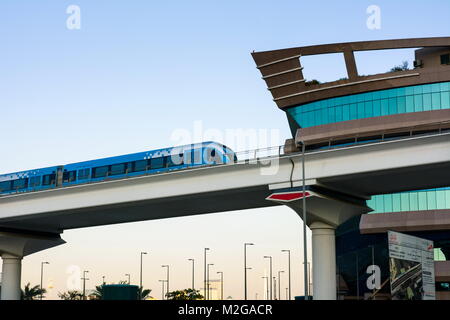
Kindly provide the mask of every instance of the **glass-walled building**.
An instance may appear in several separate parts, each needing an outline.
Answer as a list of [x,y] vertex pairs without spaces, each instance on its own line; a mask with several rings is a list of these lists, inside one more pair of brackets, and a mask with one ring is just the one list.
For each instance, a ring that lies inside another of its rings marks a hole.
[[[450,82],[437,83],[413,86],[370,92],[327,99],[289,108],[286,111],[292,131],[295,132],[299,127],[305,128],[344,121],[406,113],[434,110],[450,109]],[[444,188],[374,196],[368,202],[374,213],[445,209],[450,209],[450,187]]]
[[[339,122],[367,118],[434,110],[450,109],[450,82],[437,83],[405,87],[327,99],[289,108],[286,111],[293,133],[299,127],[304,128],[329,124]],[[342,299],[364,299],[370,297],[372,293],[365,285],[369,275],[366,271],[369,265],[375,264],[381,267],[381,279],[386,282],[389,278],[388,253],[387,238],[385,234],[369,235],[361,235],[359,229],[360,217],[356,217],[338,227],[336,232],[337,242],[338,297]],[[450,209],[450,182],[448,187],[410,191],[391,194],[373,195],[367,204],[373,211],[368,214],[387,213],[393,213]],[[435,241],[435,261],[450,260],[450,236],[447,231],[441,232],[416,232],[414,235]],[[450,282],[436,282],[436,292],[450,292]],[[375,295],[379,299],[389,299],[389,282]]]
[[[293,138],[285,145],[287,151],[299,151],[302,144],[308,149],[332,148],[406,138],[413,136],[445,134],[450,131],[450,37],[372,41],[330,44],[251,53],[277,106],[286,113]],[[391,226],[407,233],[434,241],[435,253],[436,291],[449,293],[445,298],[450,299],[450,264],[438,264],[450,259],[450,180],[448,185],[440,185],[424,190],[412,190],[405,188],[396,193],[370,194],[366,204],[373,210],[367,215],[353,217],[336,228],[337,281],[338,297],[348,299],[369,299],[375,296],[379,299],[390,298],[387,231]],[[359,75],[354,52],[376,50],[401,49],[415,49],[414,65],[411,69],[404,65],[392,68],[389,72],[372,75]],[[327,54],[342,53],[348,77],[323,84],[316,80],[303,78],[302,56]],[[375,264],[381,267],[382,288],[376,291],[368,289],[366,282],[368,278],[367,266]],[[385,224],[383,231],[368,231],[364,219],[372,216],[379,226]],[[413,229],[407,225],[413,214],[416,218]],[[437,221],[436,216],[449,222],[441,225]],[[447,274],[442,277],[443,266]]]

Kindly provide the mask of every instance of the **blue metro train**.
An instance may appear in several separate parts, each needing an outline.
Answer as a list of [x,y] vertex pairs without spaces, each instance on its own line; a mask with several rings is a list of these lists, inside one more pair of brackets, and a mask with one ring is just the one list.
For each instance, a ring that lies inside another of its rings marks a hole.
[[229,148],[219,143],[213,142],[206,142],[197,144],[193,144],[119,156],[100,159],[59,166],[31,170],[0,175],[0,195],[44,190],[54,188],[100,181],[165,172],[200,166],[222,164],[233,162],[237,160],[236,154]]

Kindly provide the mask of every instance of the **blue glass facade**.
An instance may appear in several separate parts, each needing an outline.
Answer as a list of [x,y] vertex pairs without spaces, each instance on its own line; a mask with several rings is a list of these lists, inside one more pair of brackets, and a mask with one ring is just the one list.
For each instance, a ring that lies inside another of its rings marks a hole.
[[[298,127],[308,127],[344,121],[389,115],[443,109],[450,109],[450,82],[412,86],[365,93],[327,99],[289,108],[287,112],[290,119],[291,130],[295,132]],[[366,203],[375,211],[372,213],[444,209],[450,209],[450,188],[445,188],[416,191],[374,196]]]
[[395,212],[414,211],[429,210],[450,209],[450,188],[441,188],[437,189],[432,189],[415,191],[373,196],[370,200],[366,204],[374,210],[372,213]]
[[299,127],[308,127],[344,121],[389,115],[413,112],[444,109],[450,109],[450,82],[444,82],[442,83],[430,84],[398,88],[365,93],[327,99],[289,108],[287,112]]

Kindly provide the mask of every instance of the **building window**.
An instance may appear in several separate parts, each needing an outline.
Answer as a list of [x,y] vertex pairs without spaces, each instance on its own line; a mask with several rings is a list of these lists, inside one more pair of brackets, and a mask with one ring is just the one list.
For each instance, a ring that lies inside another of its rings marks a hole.
[[446,65],[450,65],[450,52],[449,54],[445,54],[440,56],[441,60],[441,64]]

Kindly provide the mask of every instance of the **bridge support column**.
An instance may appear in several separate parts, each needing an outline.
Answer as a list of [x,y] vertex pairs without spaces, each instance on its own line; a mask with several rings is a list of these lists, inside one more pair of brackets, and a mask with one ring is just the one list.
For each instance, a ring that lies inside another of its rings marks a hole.
[[21,296],[21,286],[20,288],[21,281],[21,277],[22,257],[20,257],[8,254],[4,254],[1,256],[3,261],[2,270],[1,295],[1,300],[20,300]]
[[313,279],[313,296],[315,300],[336,300],[336,263],[335,240],[335,229],[342,223],[355,216],[371,211],[371,208],[367,207],[365,199],[357,198],[341,193],[337,193],[326,189],[322,186],[307,186],[305,195],[302,187],[294,187],[283,189],[279,189],[271,188],[273,193],[265,199],[286,205],[292,209],[303,219],[303,197],[306,197],[306,224],[312,231],[312,257]]
[[35,232],[18,230],[6,229],[0,227],[0,255],[3,261],[2,272],[2,283],[0,299],[3,300],[20,300],[21,292],[21,274],[22,258],[33,253],[57,246],[65,243],[65,241],[61,239],[60,234],[41,232]]
[[314,300],[336,300],[336,262],[335,239],[335,227],[321,222],[313,222],[310,226],[312,233],[312,245],[313,289],[313,296]]

